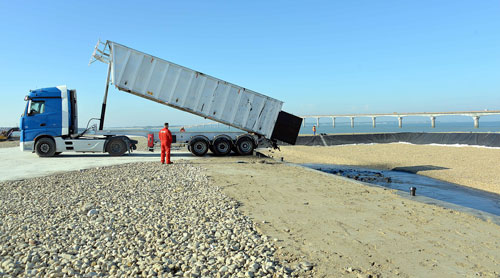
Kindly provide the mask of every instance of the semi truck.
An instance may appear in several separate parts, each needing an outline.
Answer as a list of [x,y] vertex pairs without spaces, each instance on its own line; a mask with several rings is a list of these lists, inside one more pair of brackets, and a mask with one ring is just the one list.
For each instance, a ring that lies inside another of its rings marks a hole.
[[103,131],[109,85],[113,84],[119,91],[128,93],[242,130],[242,132],[173,132],[174,142],[183,142],[194,155],[203,156],[210,150],[217,155],[226,155],[233,151],[242,155],[249,155],[263,140],[276,147],[279,141],[294,145],[302,122],[301,118],[281,110],[283,102],[245,88],[136,50],[112,41],[98,41],[92,54],[90,64],[97,61],[108,64],[108,69],[106,83],[100,118],[94,118],[100,122],[91,135],[87,124],[85,131],[79,132],[78,123],[77,91],[61,86],[33,90],[24,98],[27,102],[20,123],[21,132],[20,143],[21,150],[34,152],[41,157],[49,157],[65,152],[88,152],[97,153],[106,152],[113,156],[118,156],[136,149],[137,142],[125,135],[110,134]]

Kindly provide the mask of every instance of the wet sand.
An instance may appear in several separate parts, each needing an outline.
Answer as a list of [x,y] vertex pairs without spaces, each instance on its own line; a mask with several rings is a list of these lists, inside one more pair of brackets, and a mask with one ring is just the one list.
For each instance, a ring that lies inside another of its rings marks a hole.
[[231,157],[227,158],[208,158],[191,162],[202,165],[215,185],[223,187],[225,193],[242,203],[241,210],[255,221],[259,230],[274,239],[283,258],[303,258],[314,263],[315,277],[470,277],[474,276],[493,277],[500,275],[500,226],[467,214],[436,206],[421,203],[400,197],[391,190],[364,185],[348,179],[278,162],[268,159]]
[[397,169],[415,173],[457,184],[500,194],[500,149],[476,147],[462,147],[427,145],[415,145],[399,143],[395,144],[351,145],[322,147],[312,146],[283,146],[280,151],[267,152],[277,158],[284,157],[285,161],[297,163],[316,163],[348,165],[385,170]]

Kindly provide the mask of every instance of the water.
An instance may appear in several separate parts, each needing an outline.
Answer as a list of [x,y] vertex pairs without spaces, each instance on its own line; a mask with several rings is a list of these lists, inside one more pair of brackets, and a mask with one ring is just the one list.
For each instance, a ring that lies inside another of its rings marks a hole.
[[[470,122],[439,122],[436,120],[435,128],[432,128],[430,122],[403,122],[402,128],[399,128],[397,118],[393,121],[377,121],[375,129],[373,127],[371,122],[355,122],[353,129],[350,125],[350,120],[342,122],[337,118],[335,128],[333,128],[332,122],[320,122],[320,124],[317,128],[317,133],[338,134],[367,133],[384,133],[407,132],[500,132],[500,121],[480,121],[479,128],[474,128],[472,119]],[[312,126],[317,122],[307,118],[305,128],[303,125],[300,130],[300,134],[312,134]]]
[[410,187],[416,187],[416,196],[420,195],[461,206],[478,210],[500,216],[500,195],[493,193],[466,187],[434,179],[428,177],[401,171],[388,171],[368,169],[359,167],[322,164],[304,164],[304,166],[327,173],[339,175],[346,177],[351,178],[392,189],[408,192]]
[[[397,121],[377,122],[376,128],[373,128],[371,122],[363,122],[355,123],[354,129],[350,127],[350,122],[341,122],[337,120],[335,129],[331,123],[321,122],[316,133],[338,134],[367,133],[383,133],[406,132],[500,132],[500,121],[488,121],[480,122],[479,128],[474,128],[472,120],[469,122],[436,122],[436,128],[431,128],[429,123],[414,123],[416,122],[403,123],[403,127],[399,129]],[[221,124],[215,123],[213,124],[208,124],[192,126],[185,126],[186,131],[209,132],[241,132],[241,130]],[[157,132],[163,127],[159,126],[157,127],[118,128],[113,128],[107,129],[111,133],[145,136],[150,132]],[[306,125],[301,127],[299,134],[304,135],[312,135],[312,126],[316,124],[309,120]],[[181,125],[170,126],[170,131],[178,131]]]

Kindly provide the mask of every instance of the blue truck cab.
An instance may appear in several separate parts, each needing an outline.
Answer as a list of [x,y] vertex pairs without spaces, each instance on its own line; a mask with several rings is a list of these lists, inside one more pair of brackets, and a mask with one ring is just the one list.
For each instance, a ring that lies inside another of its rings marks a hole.
[[132,140],[125,136],[119,136],[107,134],[89,137],[82,133],[78,133],[77,99],[76,90],[68,90],[66,86],[59,86],[33,90],[25,97],[26,103],[25,109],[20,121],[21,134],[20,141],[20,147],[22,151],[27,151],[36,152],[40,157],[54,156],[66,151],[85,152],[107,152],[111,155],[120,155],[135,148],[137,141]]

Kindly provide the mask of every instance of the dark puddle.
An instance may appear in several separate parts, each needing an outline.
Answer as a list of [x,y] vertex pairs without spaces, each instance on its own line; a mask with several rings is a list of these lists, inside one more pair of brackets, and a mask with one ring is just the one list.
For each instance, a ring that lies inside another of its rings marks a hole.
[[450,183],[411,173],[399,171],[393,171],[377,170],[348,166],[321,164],[303,164],[303,166],[327,173],[341,176],[384,187],[403,191],[407,192],[408,197],[410,195],[409,190],[410,187],[416,187],[416,196],[423,196],[438,200],[500,216],[500,195],[480,190],[470,188]]

